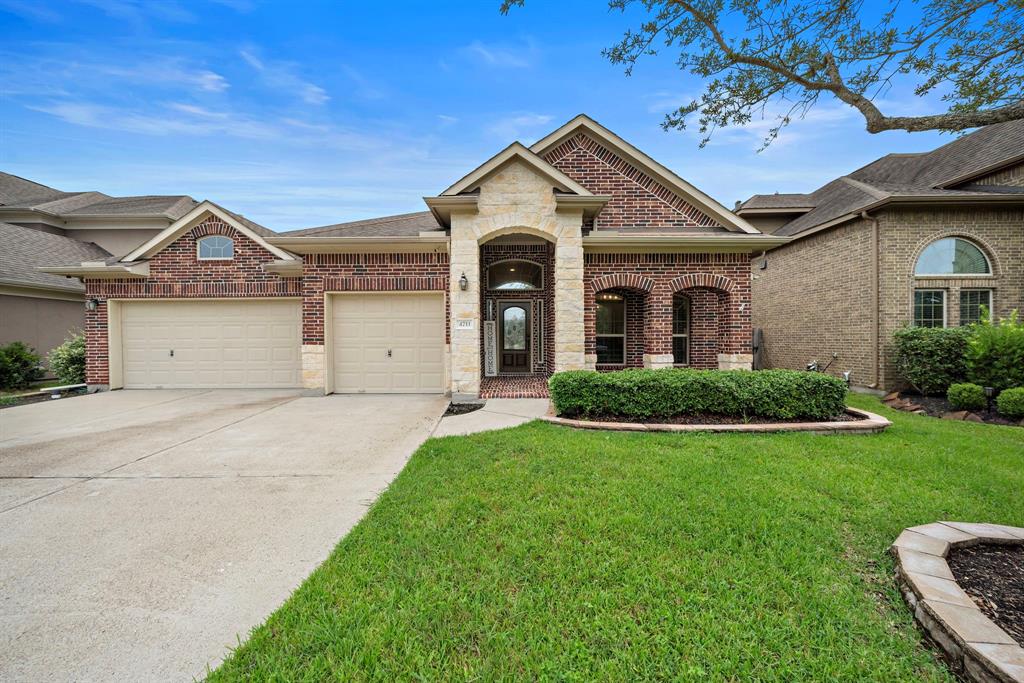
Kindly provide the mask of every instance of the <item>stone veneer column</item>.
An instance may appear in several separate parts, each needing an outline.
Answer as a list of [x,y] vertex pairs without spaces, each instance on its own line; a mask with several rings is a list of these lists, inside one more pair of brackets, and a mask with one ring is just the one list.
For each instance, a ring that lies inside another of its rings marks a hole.
[[582,212],[566,212],[558,212],[558,228],[555,247],[554,286],[555,326],[554,355],[556,372],[588,368],[584,353],[585,336],[584,307],[582,226]]
[[322,393],[325,386],[325,378],[324,345],[303,344],[301,348],[302,382],[303,388],[309,390],[318,390]]
[[[480,389],[480,339],[482,320],[480,305],[479,229],[476,225],[475,216],[467,213],[453,213],[451,221],[450,262],[450,315],[451,391],[453,399],[478,398]],[[459,283],[464,272],[469,282],[467,291],[462,291]],[[459,328],[459,320],[471,322],[472,328]]]

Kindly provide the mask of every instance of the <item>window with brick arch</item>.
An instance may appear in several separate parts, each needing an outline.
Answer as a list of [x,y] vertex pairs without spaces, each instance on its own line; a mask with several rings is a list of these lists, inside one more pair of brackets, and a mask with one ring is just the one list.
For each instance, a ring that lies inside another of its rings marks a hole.
[[214,235],[201,238],[198,242],[198,258],[201,260],[225,260],[232,259],[234,254],[234,244],[232,239],[221,235]]

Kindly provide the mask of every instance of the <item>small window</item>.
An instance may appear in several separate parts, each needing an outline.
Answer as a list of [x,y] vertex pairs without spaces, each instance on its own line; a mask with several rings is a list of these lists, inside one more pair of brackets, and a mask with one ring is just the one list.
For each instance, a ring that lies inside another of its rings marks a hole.
[[494,290],[528,290],[541,289],[543,285],[543,268],[539,264],[528,261],[510,260],[493,264],[488,269],[488,288]]
[[959,238],[942,238],[928,245],[920,255],[915,266],[915,275],[984,275],[991,274],[991,270],[988,260],[979,247],[967,240]]
[[220,260],[233,258],[233,240],[223,236],[215,235],[202,238],[198,242],[198,258],[204,260]]
[[929,290],[919,289],[914,291],[914,310],[913,317],[914,325],[920,327],[946,327],[946,321],[945,290]]
[[684,296],[676,296],[673,300],[673,322],[672,337],[673,363],[677,365],[689,365],[689,340],[690,318],[690,306],[689,299]]
[[596,309],[596,336],[597,364],[625,364],[625,301],[621,295],[608,293],[597,294]]
[[991,320],[991,290],[960,290],[960,325],[967,325],[979,322],[983,319]]

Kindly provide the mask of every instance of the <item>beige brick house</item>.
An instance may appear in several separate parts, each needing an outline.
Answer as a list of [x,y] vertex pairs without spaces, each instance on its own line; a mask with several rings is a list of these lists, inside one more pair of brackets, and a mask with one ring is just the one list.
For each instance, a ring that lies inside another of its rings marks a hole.
[[765,234],[597,122],[581,114],[527,148],[516,141],[440,193],[423,198],[428,211],[278,233],[205,201],[119,258],[50,265],[44,272],[80,278],[86,287],[87,383],[97,387],[301,387],[315,393],[444,392],[459,398],[546,395],[546,377],[561,369],[646,367],[749,368],[751,364],[750,256],[790,239]]
[[755,195],[737,207],[736,212],[761,231],[793,239],[752,259],[753,327],[763,329],[765,367],[802,368],[812,361],[827,362],[836,354],[831,372],[851,371],[854,384],[879,389],[899,388],[900,383],[892,362],[892,334],[902,325],[957,326],[977,320],[984,304],[994,316],[1004,316],[1014,309],[1024,309],[1024,120],[986,127],[925,154],[889,154],[808,194]]

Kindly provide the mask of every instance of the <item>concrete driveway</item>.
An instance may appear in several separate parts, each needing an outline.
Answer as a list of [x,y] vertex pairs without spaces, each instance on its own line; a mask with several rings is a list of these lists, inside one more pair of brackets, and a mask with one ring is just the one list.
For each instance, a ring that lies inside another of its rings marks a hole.
[[0,410],[0,681],[78,680],[187,681],[201,676],[272,612],[326,556],[400,470],[413,450],[431,433],[447,403],[442,396],[357,396],[301,397],[294,391],[169,390],[112,392]]

